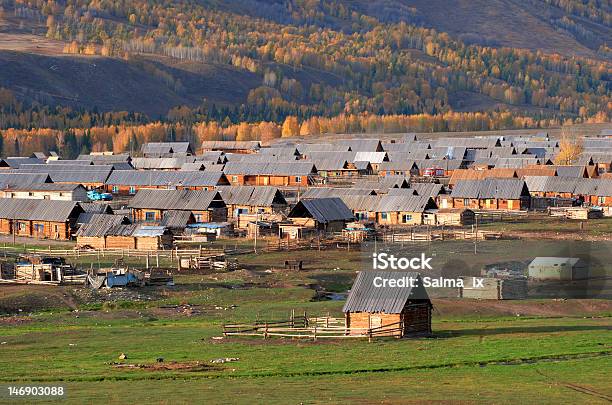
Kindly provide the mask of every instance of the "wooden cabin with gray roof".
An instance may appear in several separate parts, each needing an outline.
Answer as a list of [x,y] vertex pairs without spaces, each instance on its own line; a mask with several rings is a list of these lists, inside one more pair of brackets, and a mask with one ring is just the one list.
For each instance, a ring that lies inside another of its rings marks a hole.
[[530,206],[530,199],[529,188],[524,180],[516,179],[486,179],[482,180],[463,180],[456,183],[451,193],[452,206],[447,208],[462,208],[492,210],[527,210]]
[[327,198],[301,199],[293,208],[288,215],[288,219],[297,225],[307,228],[313,228],[320,231],[333,232],[340,232],[345,227],[346,223],[354,220],[354,215],[341,198],[333,197]]
[[239,215],[258,214],[268,214],[285,210],[289,206],[285,198],[278,188],[269,186],[224,186],[217,189],[221,196],[227,207],[229,218],[238,218]]
[[314,183],[317,175],[317,168],[312,162],[302,161],[292,161],[284,162],[280,161],[268,162],[239,162],[229,161],[224,168],[224,172],[232,185],[268,186],[287,187],[305,187]]
[[163,190],[141,189],[136,194],[127,206],[132,210],[132,217],[135,222],[141,222],[162,221],[166,211],[187,211],[192,213],[197,223],[218,222],[224,222],[227,218],[227,209],[226,205],[218,191],[194,190]]
[[72,201],[66,201],[34,199],[0,198],[0,233],[4,234],[45,239],[68,240],[72,237],[78,217],[83,211],[78,202]]
[[106,191],[116,195],[134,195],[138,190],[145,189],[167,189],[171,188],[179,190],[213,190],[222,185],[229,185],[227,178],[223,172],[215,171],[160,171],[152,170],[148,171],[126,170],[115,170],[110,175],[105,185]]
[[[377,330],[377,336],[417,337],[428,336],[432,334],[431,320],[433,307],[423,283],[421,276],[415,272],[364,270],[359,273],[350,291],[343,309],[345,316],[345,324],[352,334],[360,334],[369,329]],[[408,282],[404,281],[408,285],[401,287],[390,283],[391,279],[396,284],[399,280],[411,280],[415,280],[412,285]]]

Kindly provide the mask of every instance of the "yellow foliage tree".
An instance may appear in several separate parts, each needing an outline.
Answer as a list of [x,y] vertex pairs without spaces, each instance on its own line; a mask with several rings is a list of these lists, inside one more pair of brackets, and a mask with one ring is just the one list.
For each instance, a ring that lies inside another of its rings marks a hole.
[[281,137],[291,137],[298,136],[300,132],[300,126],[297,117],[290,116],[285,119],[282,128]]

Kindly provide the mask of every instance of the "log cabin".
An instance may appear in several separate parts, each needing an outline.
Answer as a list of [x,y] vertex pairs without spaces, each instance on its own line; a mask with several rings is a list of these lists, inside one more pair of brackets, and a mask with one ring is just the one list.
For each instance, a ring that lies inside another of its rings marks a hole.
[[106,182],[105,187],[106,191],[116,195],[135,195],[139,189],[167,189],[171,188],[179,190],[213,190],[217,187],[223,185],[229,185],[229,182],[224,174],[218,171],[155,171],[115,170],[111,174]]
[[229,218],[236,218],[240,215],[245,214],[267,214],[280,211],[286,208],[288,204],[283,195],[278,188],[269,186],[224,186],[217,188],[220,194],[227,207]]
[[224,168],[224,172],[231,184],[232,185],[273,186],[284,186],[305,187],[314,183],[313,176],[317,175],[317,170],[315,166],[312,162],[300,161],[293,161],[285,162],[279,161],[271,162],[253,162],[229,161]]
[[453,207],[448,208],[463,208],[493,210],[524,210],[529,209],[530,203],[530,197],[529,190],[525,181],[518,179],[484,179],[486,180],[476,181],[472,180],[460,181],[456,184],[451,193]]
[[192,213],[197,223],[214,222],[222,222],[227,220],[227,207],[218,191],[192,190],[159,190],[141,189],[136,194],[127,207],[131,208],[133,221],[140,222],[162,221],[165,211],[187,211]]
[[[346,326],[352,334],[362,334],[364,330],[384,327],[398,329],[401,337],[414,337],[431,335],[431,317],[432,305],[419,274],[414,272],[368,270],[360,272],[351,289],[343,309],[345,314]],[[381,280],[399,280],[406,277],[416,280],[414,287],[400,287],[380,286]],[[390,335],[395,333],[389,331]]]
[[345,227],[346,223],[354,220],[353,213],[340,198],[334,197],[329,198],[322,198],[302,200],[298,202],[288,215],[288,217],[292,222],[299,223],[304,226],[328,232],[340,232]]
[[84,186],[77,184],[40,183],[36,184],[9,186],[5,187],[0,190],[0,198],[7,198],[40,199],[49,200],[80,201],[88,201],[87,192]]
[[5,234],[45,239],[70,240],[77,220],[83,210],[77,202],[71,201],[63,201],[34,199],[0,198],[0,233]]
[[425,211],[438,208],[435,202],[430,196],[400,195],[385,195],[380,198],[376,212],[376,222],[380,225],[418,225],[423,224],[423,218]]

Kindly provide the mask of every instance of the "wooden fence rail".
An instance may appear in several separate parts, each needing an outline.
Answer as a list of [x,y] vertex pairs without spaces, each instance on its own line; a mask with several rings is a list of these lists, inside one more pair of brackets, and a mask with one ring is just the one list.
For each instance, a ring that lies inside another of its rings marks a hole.
[[227,324],[223,325],[223,336],[259,336],[265,339],[274,336],[278,337],[303,338],[316,340],[320,338],[367,338],[371,341],[375,337],[399,337],[403,336],[403,323],[399,322],[372,328],[364,328],[346,327],[345,320],[340,318],[322,317],[311,318],[303,317],[296,317],[288,320],[272,321],[259,321],[249,324]]

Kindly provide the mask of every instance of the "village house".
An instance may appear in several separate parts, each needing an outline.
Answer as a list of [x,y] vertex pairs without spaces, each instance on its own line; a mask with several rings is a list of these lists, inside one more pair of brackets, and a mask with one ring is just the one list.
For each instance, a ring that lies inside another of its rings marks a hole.
[[96,249],[102,249],[106,248],[106,236],[110,234],[109,231],[119,225],[126,225],[130,224],[129,219],[125,216],[100,213],[92,213],[88,218],[87,222],[80,225],[75,234],[77,247],[88,247]]
[[418,225],[423,224],[423,216],[426,210],[436,209],[437,206],[434,200],[428,196],[422,196],[408,195],[404,196],[390,195],[385,195],[380,198],[376,211],[377,215],[376,217],[378,225]]
[[537,197],[560,198],[570,199],[575,197],[577,185],[587,181],[586,179],[579,177],[565,177],[533,176],[526,176],[524,179],[532,196]]
[[214,171],[157,171],[115,170],[110,175],[105,185],[106,191],[116,195],[134,195],[138,190],[145,189],[166,189],[189,190],[213,190],[222,185],[229,185],[227,178],[222,172]]
[[423,223],[427,225],[440,226],[468,226],[475,223],[475,214],[473,210],[462,208],[441,208],[437,209],[427,210],[423,216]]
[[34,199],[0,198],[0,233],[18,236],[32,237],[42,239],[48,239],[67,240],[71,238],[77,219],[83,210],[77,202],[71,201],[65,201]]
[[[411,337],[426,336],[431,334],[431,319],[432,305],[419,274],[414,272],[397,272],[366,270],[359,273],[351,289],[343,309],[345,316],[345,323],[351,334],[363,334],[367,329],[384,328],[388,330],[388,334],[403,337]],[[413,287],[409,284],[404,287],[392,287],[388,283],[382,284],[386,280],[399,280],[411,277],[415,281]],[[392,331],[396,329],[399,333]]]
[[525,210],[529,208],[530,204],[530,196],[528,188],[524,180],[517,179],[486,179],[482,180],[464,180],[456,183],[451,193],[452,203],[453,206],[447,208],[463,208],[493,210]]
[[317,174],[317,170],[315,166],[312,162],[301,161],[283,162],[236,162],[230,161],[225,165],[224,172],[232,185],[273,186],[284,186],[305,187],[314,183],[314,178]]
[[346,223],[355,220],[351,211],[341,199],[336,197],[324,198],[301,200],[297,203],[288,215],[288,217],[294,224],[298,224],[304,227],[317,229],[317,230],[329,232],[340,232],[345,227]]
[[286,208],[288,204],[283,195],[276,187],[266,186],[225,186],[217,188],[220,194],[227,207],[229,218],[236,218],[240,215],[247,214],[258,214],[278,212]]
[[163,190],[141,189],[136,194],[130,202],[128,206],[132,211],[132,217],[135,222],[141,222],[162,221],[165,211],[187,211],[192,213],[197,223],[212,222],[222,222],[227,220],[227,207],[218,191],[194,190]]
[[87,190],[82,185],[78,184],[40,183],[36,184],[9,186],[5,187],[0,190],[0,198],[40,199],[51,200],[78,201],[88,201]]

